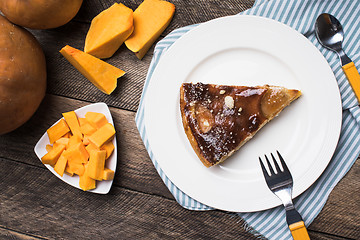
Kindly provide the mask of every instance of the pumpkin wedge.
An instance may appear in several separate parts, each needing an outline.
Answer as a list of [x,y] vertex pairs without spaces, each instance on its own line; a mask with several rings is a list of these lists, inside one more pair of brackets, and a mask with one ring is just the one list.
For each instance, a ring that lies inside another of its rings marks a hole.
[[133,51],[138,58],[142,59],[143,57],[155,41],[166,28],[169,24],[174,14],[175,10],[175,5],[169,2],[161,0],[144,0],[134,12],[134,30],[132,34],[125,42],[125,44],[129,50]]
[[117,79],[125,74],[124,71],[109,64],[95,57],[80,50],[74,48],[68,45],[67,45],[61,49],[60,52],[75,68],[91,82],[100,90],[105,93],[109,95],[112,93],[117,86]]
[[131,34],[134,28],[133,23],[133,12],[131,9],[120,3],[115,3],[109,8],[103,11],[92,20],[89,30],[86,37],[84,51],[85,52],[99,58],[108,58],[112,56],[122,44]]

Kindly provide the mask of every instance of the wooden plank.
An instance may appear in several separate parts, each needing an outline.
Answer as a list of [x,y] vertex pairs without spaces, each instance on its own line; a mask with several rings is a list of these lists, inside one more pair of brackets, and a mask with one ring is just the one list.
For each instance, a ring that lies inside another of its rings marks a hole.
[[[173,20],[169,27],[165,33],[170,31],[175,28],[188,25],[202,22],[224,16],[233,15],[252,7],[254,3],[254,0],[229,0],[225,1],[213,0],[195,0],[191,1],[177,0],[167,0],[175,5],[176,9]],[[76,21],[90,23],[93,18],[99,13],[113,4],[120,1],[110,0],[105,1],[99,0],[86,0],[83,4],[78,14],[73,20]],[[121,3],[135,11],[142,1],[142,0],[122,0]]]
[[331,235],[321,232],[317,232],[309,231],[309,236],[311,240],[351,240],[348,238],[337,236]]
[[360,235],[360,187],[359,183],[360,175],[360,160],[358,159],[347,174],[333,190],[325,206],[315,220],[310,226],[309,229],[320,232],[324,232],[339,236],[345,236],[351,239],[358,239]]
[[42,239],[44,238],[30,236],[25,234],[10,230],[6,229],[0,227],[0,239],[13,240],[37,240]]
[[245,232],[242,221],[239,217],[219,211],[198,212],[185,210],[174,201],[161,197],[133,191],[117,187],[113,187],[108,195],[94,194],[70,187],[56,178],[46,169],[18,163],[0,158],[0,198],[1,208],[0,227],[14,229],[18,232],[49,239],[233,239],[237,238],[246,239],[257,239],[249,233]]
[[[85,39],[89,26],[90,20],[97,14],[106,8],[112,5],[115,1],[86,0],[77,17],[69,23],[59,28],[47,30],[31,30],[43,47],[47,59],[48,79],[48,85],[47,92],[52,94],[70,97],[76,99],[95,102],[102,101],[111,106],[134,111],[137,109],[139,102],[144,82],[152,56],[154,45],[142,60],[138,60],[134,54],[127,49],[125,45],[121,46],[114,56],[105,61],[125,71],[126,75],[118,80],[118,88],[109,96],[103,93],[96,88],[71,65],[58,51],[63,47],[67,45],[83,50]],[[213,0],[209,1],[179,1],[173,1],[176,6],[176,13],[172,22],[163,35],[164,36],[176,28],[191,24],[198,23],[219,17],[230,15],[240,12],[252,6],[253,1],[217,1]],[[143,1],[132,1],[128,0],[122,2],[126,5],[134,9]]]

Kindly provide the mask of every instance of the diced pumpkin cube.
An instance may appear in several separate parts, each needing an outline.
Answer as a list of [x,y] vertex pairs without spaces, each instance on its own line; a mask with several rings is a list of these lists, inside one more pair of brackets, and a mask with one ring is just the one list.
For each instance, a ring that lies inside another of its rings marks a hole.
[[85,170],[84,175],[80,176],[79,183],[80,188],[85,191],[93,189],[97,188],[96,187],[96,180],[95,180],[91,178],[86,174],[86,170],[88,166],[88,164],[86,164],[85,166],[84,164]]
[[62,177],[65,171],[65,170],[67,163],[67,158],[63,155],[65,154],[61,154],[54,167],[55,172],[56,172]]
[[82,176],[84,173],[85,169],[83,164],[75,162],[68,162],[69,171],[80,176]]
[[103,180],[113,180],[114,176],[114,171],[108,168],[104,168],[103,175]]
[[96,146],[92,143],[90,143],[85,147],[88,153],[91,154],[89,153],[93,150],[98,150],[96,151],[102,150]]
[[85,118],[78,118],[79,123],[80,127],[83,125],[88,123],[87,119]]
[[74,175],[74,171],[73,173],[69,166],[69,165],[68,161],[67,164],[65,168],[65,172],[64,173],[70,176],[73,176]]
[[69,163],[75,163],[80,164],[89,162],[88,161],[89,155],[85,148],[84,144],[81,142],[69,147],[64,154],[65,154],[65,156],[68,160]]
[[63,138],[60,138],[54,142],[58,143],[56,144],[61,144],[65,145],[65,146],[69,144],[69,138],[61,137]]
[[83,142],[84,145],[86,146],[90,144],[89,137],[88,135],[84,135]]
[[105,167],[105,163],[106,151],[102,150],[98,151],[96,150],[94,150],[90,152],[90,156],[88,164],[86,170],[86,174],[93,179],[101,181],[103,178],[103,172]]
[[81,132],[85,135],[90,135],[94,133],[97,129],[90,124],[91,123],[87,123],[83,125],[80,128]]
[[94,18],[91,22],[90,28],[87,34],[85,42],[84,52],[88,53],[96,57],[101,58],[108,58],[112,56],[126,39],[130,36],[134,29],[133,24],[133,12],[131,9],[120,3],[115,3],[109,8],[103,11]]
[[134,12],[133,16],[134,20],[134,30],[130,37],[125,41],[125,45],[132,51],[135,52],[136,56],[141,60],[148,50],[169,24],[174,14],[175,10],[175,6],[171,3],[166,1],[160,0],[144,0]]
[[107,151],[106,152],[106,159],[108,159],[111,155],[115,147],[114,146],[112,142],[113,141],[109,141],[105,143],[105,145],[104,143],[100,149],[103,150]]
[[53,147],[53,149],[42,157],[41,159],[43,163],[44,164],[48,164],[52,166],[54,166],[56,163],[58,159],[62,153],[65,149],[65,145],[62,145],[60,144],[55,147]]
[[47,144],[46,147],[45,147],[47,152],[50,152],[53,148],[53,146],[49,144]]
[[93,179],[88,176],[84,173],[81,177],[80,175],[79,184],[80,188],[85,191],[92,190],[90,189],[95,189],[96,187],[96,180]]
[[85,117],[90,124],[97,129],[101,127],[107,123],[109,123],[108,122],[105,115],[101,113],[93,112],[87,112],[85,115]]
[[82,134],[80,130],[80,126],[78,120],[78,119],[75,112],[74,111],[70,111],[62,114],[71,131],[72,135],[76,135],[77,136],[81,139],[82,139]]
[[69,138],[68,147],[69,148],[73,146],[77,145],[77,144],[82,142],[80,137],[77,135],[73,135]]
[[63,136],[70,131],[70,130],[67,124],[64,119],[60,119],[60,121],[53,126],[48,129],[47,132],[49,138],[50,144],[52,144],[57,140]]
[[94,144],[96,146],[100,148],[103,144],[111,139],[115,134],[115,130],[112,124],[108,123],[105,124],[105,125],[100,128],[94,133],[89,137],[90,142]]
[[71,47],[67,45],[60,50],[60,52],[76,69],[97,87],[98,89],[107,94],[111,94],[117,86],[117,79],[125,74],[124,71],[113,66],[91,55]]
[[63,137],[62,135],[62,138],[70,138],[72,136],[70,132],[66,133]]

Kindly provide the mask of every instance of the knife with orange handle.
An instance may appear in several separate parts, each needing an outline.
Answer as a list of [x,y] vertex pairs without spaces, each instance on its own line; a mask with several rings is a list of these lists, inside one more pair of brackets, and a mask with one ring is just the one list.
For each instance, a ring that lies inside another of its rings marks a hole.
[[360,103],[360,75],[358,71],[355,66],[355,64],[351,61],[342,66],[343,71],[344,71],[347,78],[356,96],[359,103]]

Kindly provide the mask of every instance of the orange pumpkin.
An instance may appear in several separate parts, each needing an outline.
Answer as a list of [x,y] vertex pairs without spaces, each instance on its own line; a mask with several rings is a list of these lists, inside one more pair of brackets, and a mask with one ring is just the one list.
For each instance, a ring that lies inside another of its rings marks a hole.
[[9,22],[7,19],[0,15],[0,105],[0,135],[11,131],[17,128],[27,121],[35,112],[45,95],[46,87],[46,66],[45,57],[40,45],[33,35],[26,30]]
[[29,28],[36,29],[44,29],[55,28],[63,25],[67,23],[76,15],[80,8],[82,4],[83,0],[0,0],[0,9],[3,14],[12,22],[18,25]]

